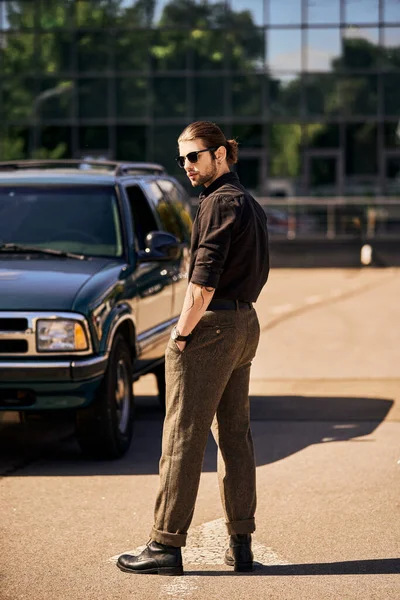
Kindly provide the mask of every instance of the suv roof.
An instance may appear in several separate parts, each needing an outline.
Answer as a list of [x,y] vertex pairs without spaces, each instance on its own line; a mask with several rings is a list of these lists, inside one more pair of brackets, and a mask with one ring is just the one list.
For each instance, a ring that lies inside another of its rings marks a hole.
[[167,174],[164,167],[156,163],[136,162],[125,162],[90,159],[61,159],[57,160],[25,160],[0,162],[0,181],[14,182],[22,180],[26,182],[50,181],[54,183],[101,183],[114,182],[116,178],[127,176],[160,175]]

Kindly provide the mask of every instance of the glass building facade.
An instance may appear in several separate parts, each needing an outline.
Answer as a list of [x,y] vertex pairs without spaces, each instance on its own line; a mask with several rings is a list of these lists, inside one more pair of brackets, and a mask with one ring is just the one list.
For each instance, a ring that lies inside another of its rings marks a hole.
[[218,122],[228,137],[235,137],[240,145],[240,161],[237,168],[244,184],[259,195],[314,197],[341,196],[398,196],[400,185],[400,0],[0,0],[0,159],[100,156],[114,159],[158,161],[181,179],[183,174],[174,163],[177,135],[191,120],[204,119]]

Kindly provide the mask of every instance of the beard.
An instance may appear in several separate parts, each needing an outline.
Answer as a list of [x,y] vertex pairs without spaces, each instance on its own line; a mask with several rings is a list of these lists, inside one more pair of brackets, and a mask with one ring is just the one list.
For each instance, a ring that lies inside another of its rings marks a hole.
[[198,177],[195,181],[191,181],[193,187],[195,187],[207,184],[208,182],[212,183],[212,181],[216,178],[218,171],[216,161],[212,161],[214,162],[211,164],[209,169],[204,173],[198,176]]

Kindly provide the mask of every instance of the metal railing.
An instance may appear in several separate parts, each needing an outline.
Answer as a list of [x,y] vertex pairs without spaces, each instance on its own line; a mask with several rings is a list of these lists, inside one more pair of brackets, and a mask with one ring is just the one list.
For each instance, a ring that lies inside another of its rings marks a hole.
[[[384,239],[400,240],[400,197],[387,196],[361,197],[335,196],[337,197],[288,197],[284,198],[268,197],[255,197],[264,209],[268,219],[268,227],[271,238],[283,240],[334,240],[359,239],[363,240]],[[192,198],[192,205],[195,210],[198,203],[198,199]]]

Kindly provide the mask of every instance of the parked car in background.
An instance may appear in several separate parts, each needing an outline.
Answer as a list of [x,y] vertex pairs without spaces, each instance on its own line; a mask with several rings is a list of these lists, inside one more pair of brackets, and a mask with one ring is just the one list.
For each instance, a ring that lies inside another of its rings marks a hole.
[[177,321],[186,290],[191,228],[189,200],[182,186],[157,164],[77,161],[25,161],[0,163],[0,411],[20,411],[21,415],[49,411],[74,411],[77,438],[81,448],[87,454],[102,458],[118,458],[126,452],[131,442],[134,419],[133,381],[150,372],[157,376],[160,402],[165,403],[164,352],[171,328]]

